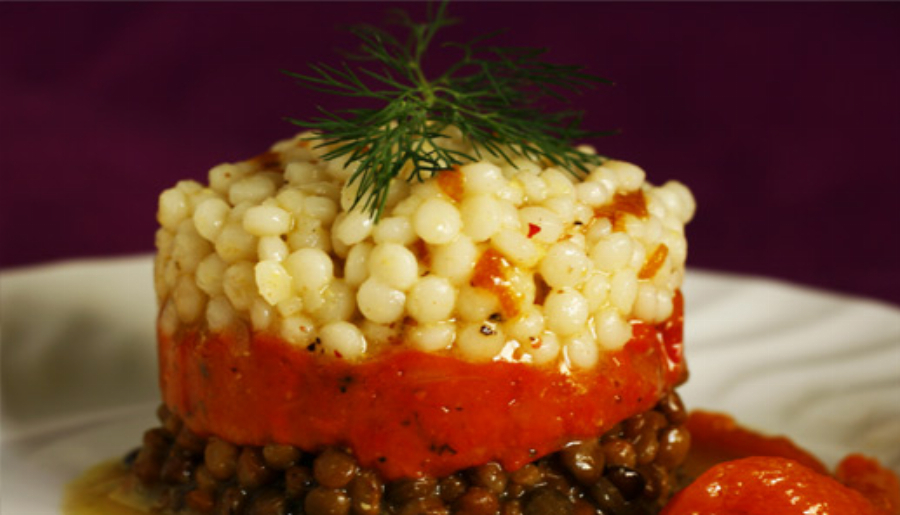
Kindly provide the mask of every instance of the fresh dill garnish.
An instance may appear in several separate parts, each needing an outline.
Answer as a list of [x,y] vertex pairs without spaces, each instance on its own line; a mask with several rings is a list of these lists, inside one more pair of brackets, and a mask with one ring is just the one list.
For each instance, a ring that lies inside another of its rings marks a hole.
[[[336,95],[375,100],[385,104],[378,108],[360,108],[331,111],[319,107],[320,116],[308,121],[288,118],[290,122],[315,131],[319,147],[329,147],[324,159],[346,158],[346,166],[357,164],[349,183],[358,183],[354,207],[361,202],[377,221],[383,213],[391,180],[409,165],[409,180],[420,180],[457,165],[481,159],[484,152],[512,163],[517,156],[558,166],[574,174],[585,173],[604,158],[577,150],[572,142],[607,134],[581,130],[583,112],[568,110],[554,112],[541,107],[550,99],[565,100],[563,92],[577,93],[606,80],[584,72],[580,66],[550,64],[540,59],[545,49],[492,46],[484,42],[498,34],[494,32],[465,43],[442,43],[443,47],[457,50],[463,56],[434,79],[426,77],[422,62],[438,31],[458,21],[446,16],[446,1],[433,12],[430,2],[427,23],[416,23],[403,11],[395,12],[397,24],[409,31],[403,42],[387,31],[367,24],[348,29],[361,41],[360,53],[353,58],[378,65],[372,68],[361,66],[355,69],[345,63],[338,67],[325,64],[310,65],[311,74],[284,72],[309,89]],[[456,127],[473,150],[469,154],[447,146],[447,128]]]

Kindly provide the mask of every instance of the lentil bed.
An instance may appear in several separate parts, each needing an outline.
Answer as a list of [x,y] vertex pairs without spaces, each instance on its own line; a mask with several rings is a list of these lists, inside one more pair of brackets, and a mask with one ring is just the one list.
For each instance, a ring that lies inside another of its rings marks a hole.
[[352,455],[339,448],[329,447],[314,455],[289,445],[239,446],[214,437],[203,438],[193,433],[163,405],[158,411],[161,425],[145,432],[143,445],[125,459],[142,485],[160,493],[153,508],[164,513],[193,513],[223,515],[453,515],[639,515],[656,514],[677,486],[680,466],[688,454],[690,435],[684,425],[687,414],[677,393],[671,391],[651,410],[633,416],[596,439],[574,442],[511,473],[493,462],[444,477],[401,480],[384,483],[375,472],[359,467]]

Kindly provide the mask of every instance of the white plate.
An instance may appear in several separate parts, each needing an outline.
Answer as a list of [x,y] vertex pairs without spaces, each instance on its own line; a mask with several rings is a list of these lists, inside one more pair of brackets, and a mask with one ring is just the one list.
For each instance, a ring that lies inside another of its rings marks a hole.
[[[58,513],[63,486],[85,468],[99,461],[122,455],[137,445],[144,430],[153,424],[157,398],[151,258],[141,255],[135,258],[75,262],[6,272],[0,275],[0,337],[2,341],[2,470],[0,489],[0,512],[12,514]],[[882,303],[840,296],[768,280],[691,270],[684,290],[687,301],[686,341],[691,378],[681,391],[687,405],[729,412],[751,427],[790,436],[832,465],[846,453],[857,451],[875,456],[900,473],[900,309]]]

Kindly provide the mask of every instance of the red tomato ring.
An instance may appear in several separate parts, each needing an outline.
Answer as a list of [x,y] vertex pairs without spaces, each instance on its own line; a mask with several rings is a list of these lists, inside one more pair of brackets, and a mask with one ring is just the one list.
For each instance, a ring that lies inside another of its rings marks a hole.
[[182,328],[172,337],[159,333],[160,379],[164,402],[199,436],[214,435],[240,445],[292,444],[310,452],[332,444],[350,447],[362,466],[377,469],[387,480],[404,477],[443,476],[464,468],[496,460],[510,471],[561,448],[567,441],[599,435],[626,418],[652,408],[663,395],[687,376],[681,355],[682,303],[678,294],[674,316],[658,326],[634,323],[633,337],[622,350],[609,353],[594,370],[573,373],[510,362],[470,363],[451,356],[396,349],[359,364],[319,355],[268,334],[254,334],[243,346],[233,335],[208,333],[194,328]]

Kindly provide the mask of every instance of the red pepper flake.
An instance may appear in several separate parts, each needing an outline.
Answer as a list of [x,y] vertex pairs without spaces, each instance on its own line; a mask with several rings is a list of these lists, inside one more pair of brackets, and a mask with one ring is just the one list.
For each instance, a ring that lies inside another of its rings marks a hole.
[[436,179],[439,186],[443,192],[456,202],[461,202],[464,191],[465,178],[458,165],[454,165],[452,169],[443,170],[439,172]]
[[334,354],[337,358],[341,358],[343,357],[341,353],[339,351],[335,350],[334,349]]
[[638,274],[638,279],[649,279],[655,276],[664,262],[668,254],[668,248],[665,244],[661,244],[656,247],[642,267]]
[[532,238],[535,235],[541,231],[541,227],[535,224],[529,222],[528,227],[528,238]]

